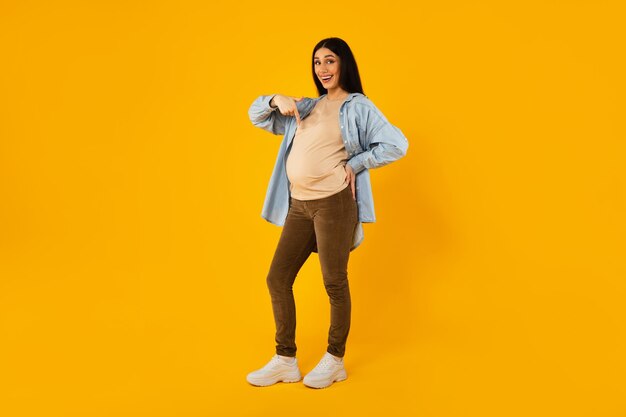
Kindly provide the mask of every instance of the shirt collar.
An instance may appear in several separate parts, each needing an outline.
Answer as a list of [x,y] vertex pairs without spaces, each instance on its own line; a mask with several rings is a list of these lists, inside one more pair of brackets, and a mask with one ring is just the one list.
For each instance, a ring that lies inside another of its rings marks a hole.
[[[344,101],[345,102],[347,102],[351,100],[358,95],[359,95],[362,93],[354,92],[348,95]],[[325,97],[328,94],[323,94],[316,99],[319,100]]]

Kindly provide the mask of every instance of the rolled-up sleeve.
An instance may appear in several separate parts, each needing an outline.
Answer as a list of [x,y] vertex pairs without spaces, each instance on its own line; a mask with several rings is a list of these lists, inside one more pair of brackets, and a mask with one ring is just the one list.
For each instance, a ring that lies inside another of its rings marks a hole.
[[364,143],[368,146],[366,150],[356,155],[347,161],[355,173],[357,174],[365,169],[371,169],[380,167],[386,165],[399,159],[406,155],[408,148],[408,140],[400,129],[389,122],[383,114],[372,104],[367,106],[365,119],[367,123],[365,131],[365,138]]
[[250,120],[252,124],[276,135],[281,135],[285,133],[285,127],[287,120],[287,116],[282,115],[276,108],[272,108],[269,103],[276,94],[270,95],[261,95],[255,99],[249,108],[248,113]]

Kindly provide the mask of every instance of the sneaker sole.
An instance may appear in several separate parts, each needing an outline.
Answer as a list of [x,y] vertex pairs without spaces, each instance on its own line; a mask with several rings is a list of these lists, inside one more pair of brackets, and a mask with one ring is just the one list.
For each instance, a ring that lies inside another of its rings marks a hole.
[[273,385],[279,382],[292,383],[298,382],[303,379],[300,374],[299,376],[294,376],[280,377],[280,376],[272,380],[256,380],[247,378],[247,382],[254,386],[262,387],[269,386]]
[[343,371],[339,372],[335,378],[328,384],[324,385],[316,385],[312,383],[303,382],[304,385],[308,387],[317,389],[321,389],[329,387],[335,382],[339,382],[343,381],[347,379],[347,374],[344,369]]

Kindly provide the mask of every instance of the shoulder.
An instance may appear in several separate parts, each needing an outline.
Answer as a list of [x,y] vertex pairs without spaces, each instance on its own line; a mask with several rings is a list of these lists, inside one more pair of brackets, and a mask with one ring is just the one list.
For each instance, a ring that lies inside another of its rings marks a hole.
[[350,105],[355,109],[357,117],[371,117],[376,118],[376,116],[385,120],[385,117],[372,100],[366,96],[360,93],[353,93],[355,94],[350,101]]
[[373,104],[369,98],[363,94],[362,93],[354,92],[356,93],[351,93],[350,96],[349,103],[352,105],[364,105]]

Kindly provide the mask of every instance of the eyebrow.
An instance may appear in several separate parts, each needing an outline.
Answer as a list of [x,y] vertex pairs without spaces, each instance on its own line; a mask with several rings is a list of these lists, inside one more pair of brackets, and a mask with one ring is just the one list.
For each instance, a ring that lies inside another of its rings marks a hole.
[[[324,58],[329,57],[336,57],[333,55],[325,55]],[[320,59],[318,57],[314,57],[314,59]]]

